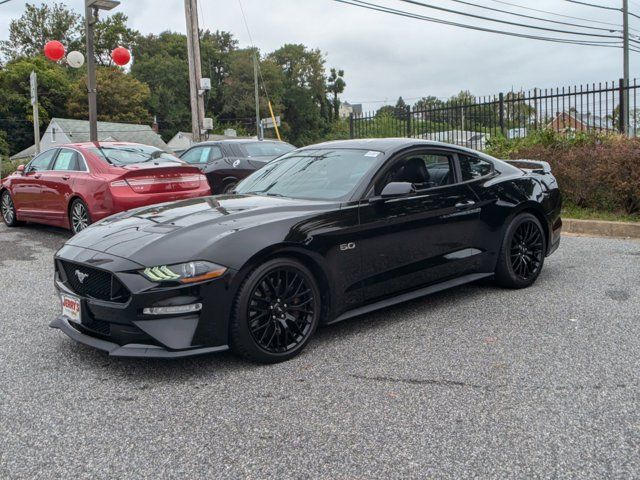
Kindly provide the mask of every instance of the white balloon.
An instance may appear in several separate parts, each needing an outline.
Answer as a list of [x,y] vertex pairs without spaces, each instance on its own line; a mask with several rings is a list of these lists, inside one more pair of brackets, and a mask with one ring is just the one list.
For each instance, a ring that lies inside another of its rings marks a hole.
[[67,55],[66,59],[69,66],[73,68],[77,68],[81,67],[84,63],[84,56],[81,52],[77,51],[72,51],[67,54]]

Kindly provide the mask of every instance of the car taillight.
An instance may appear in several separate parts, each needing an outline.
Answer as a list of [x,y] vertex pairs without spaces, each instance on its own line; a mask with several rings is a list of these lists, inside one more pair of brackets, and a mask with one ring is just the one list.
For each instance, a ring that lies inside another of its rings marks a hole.
[[206,182],[206,177],[199,173],[197,174],[188,174],[167,176],[149,177],[137,177],[114,181],[109,184],[113,187],[122,187],[126,186],[130,187],[133,191],[138,193],[161,192],[169,190],[187,190],[197,188],[201,185],[201,182]]

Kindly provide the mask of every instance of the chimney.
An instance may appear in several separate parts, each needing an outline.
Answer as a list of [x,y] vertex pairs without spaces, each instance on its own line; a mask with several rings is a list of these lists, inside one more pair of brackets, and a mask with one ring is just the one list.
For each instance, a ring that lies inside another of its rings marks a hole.
[[158,133],[159,129],[157,121],[157,117],[154,115],[153,123],[151,129],[156,133]]

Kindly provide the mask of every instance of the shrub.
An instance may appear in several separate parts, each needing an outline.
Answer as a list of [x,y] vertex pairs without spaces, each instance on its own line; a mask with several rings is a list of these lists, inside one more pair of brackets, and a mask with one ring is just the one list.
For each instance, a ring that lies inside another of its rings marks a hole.
[[640,215],[640,138],[628,138],[615,134],[577,133],[569,135],[561,134],[548,130],[533,131],[528,137],[516,139],[492,138],[489,143],[488,153],[499,158],[544,160],[551,164],[553,173],[558,180],[566,202],[575,206],[605,211]]

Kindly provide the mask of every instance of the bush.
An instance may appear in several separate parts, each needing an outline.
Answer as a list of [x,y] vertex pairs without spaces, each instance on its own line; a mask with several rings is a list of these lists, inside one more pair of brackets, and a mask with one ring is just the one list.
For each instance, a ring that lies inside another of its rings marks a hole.
[[640,138],[628,138],[615,134],[589,133],[561,134],[548,130],[533,131],[528,137],[508,140],[501,137],[494,137],[489,142],[488,153],[499,158],[543,160],[551,164],[553,174],[558,180],[565,202],[574,206],[609,212],[623,212],[627,214],[640,215]]

